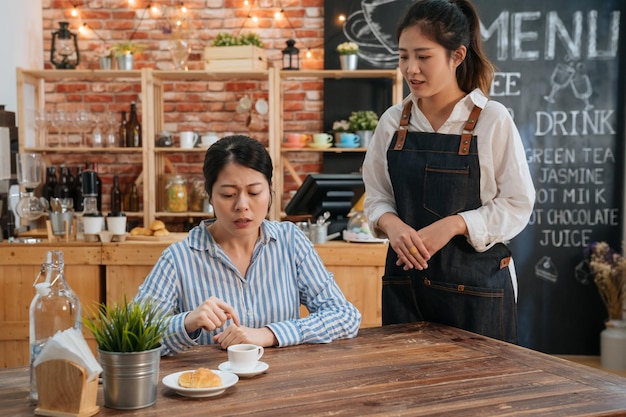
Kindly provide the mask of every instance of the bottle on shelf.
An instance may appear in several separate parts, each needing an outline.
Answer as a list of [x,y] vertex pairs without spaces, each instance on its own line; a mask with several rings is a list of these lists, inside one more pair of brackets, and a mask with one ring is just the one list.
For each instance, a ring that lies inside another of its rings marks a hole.
[[118,140],[119,146],[123,147],[127,146],[126,137],[127,122],[126,117],[126,111],[121,111],[121,119],[118,131],[118,136],[119,136]]
[[29,311],[30,368],[30,398],[34,401],[38,400],[34,363],[47,341],[59,331],[63,331],[72,328],[81,330],[81,307],[79,299],[66,281],[64,274],[64,261],[63,252],[58,250],[49,250],[47,254],[46,260],[42,265],[34,284],[36,293],[31,303]]
[[180,175],[174,175],[165,186],[166,196],[166,202],[165,211],[172,212],[184,212],[188,211],[188,193],[186,181],[184,177]]
[[72,199],[72,203],[73,201],[72,189],[71,178],[68,169],[65,165],[61,165],[58,182],[57,182],[54,193],[54,197],[61,199]]
[[57,172],[55,166],[48,166],[46,169],[46,181],[42,191],[42,196],[50,203],[50,198],[55,196],[55,190],[57,183]]
[[113,184],[111,192],[111,213],[118,214],[122,212],[122,194],[119,185],[119,179],[118,175],[114,175]]
[[138,118],[136,103],[131,101],[130,113],[128,121],[126,125],[126,147],[142,147],[142,136],[141,125]]
[[[86,171],[92,171],[96,174],[94,175],[95,181],[95,189],[97,209],[98,211],[102,211],[102,183],[100,178],[97,172],[97,164],[89,161],[86,165]],[[83,181],[85,179],[83,176]],[[84,195],[84,190],[83,193]]]
[[83,172],[83,204],[84,208],[81,218],[83,239],[87,241],[99,241],[99,233],[104,229],[104,218],[102,215],[98,206],[98,183],[99,179],[97,173],[92,169],[88,169]]
[[140,208],[139,207],[139,197],[137,185],[133,182],[131,188],[132,186],[131,191],[129,197],[129,211],[134,212],[139,212]]
[[82,177],[83,167],[78,165],[77,170],[76,178],[73,190],[74,208],[76,212],[83,212],[83,199],[82,186],[83,182]]

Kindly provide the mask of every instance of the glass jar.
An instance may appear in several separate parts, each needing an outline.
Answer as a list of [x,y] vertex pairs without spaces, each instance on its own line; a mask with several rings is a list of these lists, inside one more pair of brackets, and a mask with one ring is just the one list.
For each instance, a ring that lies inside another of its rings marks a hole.
[[185,178],[180,175],[174,175],[168,182],[165,187],[166,195],[166,204],[165,211],[172,212],[184,212],[188,210],[188,195],[187,186]]

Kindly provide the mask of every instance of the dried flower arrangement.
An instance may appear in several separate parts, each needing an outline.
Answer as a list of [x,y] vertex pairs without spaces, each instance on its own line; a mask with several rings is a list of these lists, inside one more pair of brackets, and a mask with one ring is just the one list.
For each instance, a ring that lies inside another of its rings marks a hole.
[[609,316],[609,320],[615,320],[619,321],[623,320],[624,303],[626,296],[626,258],[621,254],[615,251],[605,242],[596,242],[591,245],[589,268],[592,274],[602,300],[606,307]]

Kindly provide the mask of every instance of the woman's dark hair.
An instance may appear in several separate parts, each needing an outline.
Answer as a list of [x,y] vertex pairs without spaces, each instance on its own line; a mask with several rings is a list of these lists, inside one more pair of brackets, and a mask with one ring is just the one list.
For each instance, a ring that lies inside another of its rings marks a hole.
[[203,168],[203,172],[205,180],[205,188],[210,198],[212,194],[212,188],[216,181],[219,174],[226,165],[232,162],[248,168],[253,169],[263,174],[267,180],[271,190],[272,183],[273,167],[271,158],[265,147],[258,141],[245,135],[234,135],[222,138],[209,147],[206,153]]
[[397,35],[398,41],[402,32],[409,27],[418,26],[423,34],[441,45],[451,53],[463,45],[467,48],[466,58],[457,68],[456,73],[459,86],[464,92],[468,93],[476,88],[480,88],[487,96],[493,79],[494,67],[487,58],[482,49],[479,17],[473,4],[468,0],[417,0],[404,14],[397,27]]

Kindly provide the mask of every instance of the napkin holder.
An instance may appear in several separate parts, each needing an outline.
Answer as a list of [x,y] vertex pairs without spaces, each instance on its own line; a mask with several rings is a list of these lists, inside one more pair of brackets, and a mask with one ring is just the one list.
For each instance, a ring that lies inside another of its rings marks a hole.
[[35,410],[35,415],[73,417],[87,417],[99,413],[99,408],[96,404],[98,392],[98,377],[87,382],[87,371],[82,367],[72,362],[65,360],[50,360],[39,364],[35,369],[36,375],[38,399],[38,406]]

